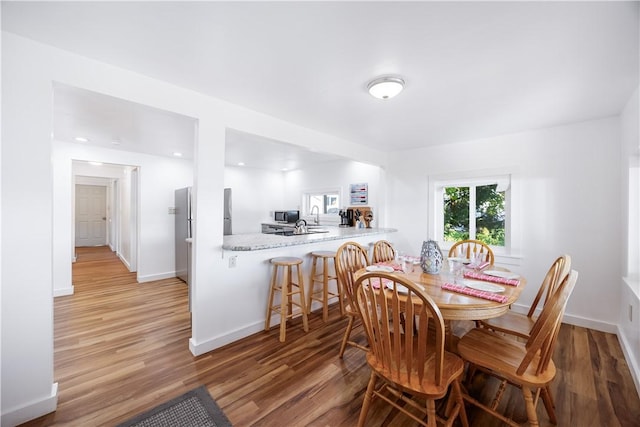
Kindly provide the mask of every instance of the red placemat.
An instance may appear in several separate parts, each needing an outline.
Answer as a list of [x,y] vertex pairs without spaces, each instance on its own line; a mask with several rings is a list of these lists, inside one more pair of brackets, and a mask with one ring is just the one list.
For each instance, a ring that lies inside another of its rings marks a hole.
[[485,299],[502,303],[506,302],[509,299],[505,296],[496,294],[491,292],[477,290],[460,285],[449,283],[445,283],[442,285],[442,289],[477,297]]
[[488,275],[486,274],[473,271],[465,271],[462,275],[466,278],[475,279],[484,281],[491,282],[513,286],[518,286],[521,282],[517,279],[510,279]]
[[383,262],[379,262],[374,264],[375,265],[392,267],[394,270],[395,271],[402,271],[402,267],[401,265],[396,263],[393,261],[387,261]]

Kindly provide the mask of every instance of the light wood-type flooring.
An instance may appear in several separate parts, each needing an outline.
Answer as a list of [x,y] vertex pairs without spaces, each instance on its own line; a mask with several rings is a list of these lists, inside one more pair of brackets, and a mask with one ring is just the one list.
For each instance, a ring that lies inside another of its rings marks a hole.
[[[277,326],[268,333],[260,333],[195,358],[188,350],[188,341],[191,335],[186,284],[176,279],[139,284],[108,248],[78,248],[78,260],[73,267],[75,295],[55,298],[55,380],[59,385],[58,411],[25,424],[29,426],[112,426],[204,383],[235,426],[352,426],[356,424],[369,374],[363,352],[349,347],[343,360],[338,358],[339,343],[346,323],[335,304],[331,309],[329,323],[323,324],[320,312],[310,315],[310,332],[303,333],[299,319],[288,326],[286,344],[279,343]],[[558,373],[552,388],[557,406],[559,426],[640,426],[640,402],[616,336],[563,324],[555,357]],[[412,422],[377,399],[372,405],[368,420],[369,426],[413,426]],[[507,412],[521,413],[522,403],[519,391],[509,389],[502,404]],[[469,407],[472,426],[500,426],[499,422]],[[496,386],[496,382],[480,379],[474,385],[474,393],[482,395]],[[541,401],[538,410],[541,426],[551,426]],[[361,327],[355,330],[362,343],[364,339]],[[467,325],[457,325],[456,332],[463,331]]]

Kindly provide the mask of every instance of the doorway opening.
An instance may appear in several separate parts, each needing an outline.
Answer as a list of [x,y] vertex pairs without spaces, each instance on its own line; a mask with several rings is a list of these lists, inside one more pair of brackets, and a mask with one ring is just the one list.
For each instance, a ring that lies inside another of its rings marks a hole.
[[72,239],[74,243],[73,261],[77,261],[78,247],[108,246],[120,259],[130,272],[137,272],[138,255],[137,251],[138,231],[138,167],[131,165],[118,165],[112,164],[92,165],[82,161],[75,160],[71,163],[74,183],[72,193],[74,208],[72,212],[73,218]]

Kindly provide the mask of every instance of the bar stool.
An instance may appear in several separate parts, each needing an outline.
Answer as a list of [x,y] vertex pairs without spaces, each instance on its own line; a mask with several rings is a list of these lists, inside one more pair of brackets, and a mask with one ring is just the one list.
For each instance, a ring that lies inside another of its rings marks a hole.
[[[292,257],[277,257],[269,260],[274,267],[270,287],[270,291],[265,324],[265,331],[269,331],[271,318],[271,311],[280,313],[280,334],[279,338],[280,342],[285,342],[286,326],[286,322],[288,318],[294,318],[293,305],[297,305],[300,309],[302,316],[304,332],[308,332],[308,327],[307,310],[305,304],[303,275],[300,267],[303,262],[302,258]],[[273,306],[274,292],[279,290],[281,294],[281,301],[279,306]],[[293,281],[293,267],[297,268],[297,283]],[[297,294],[299,295],[299,302],[295,302],[292,297]],[[281,281],[278,281],[278,272],[281,268]]]
[[[311,305],[313,300],[320,301],[323,305],[323,321],[326,323],[328,319],[328,300],[332,298],[338,298],[339,301],[341,314],[344,315],[344,309],[342,291],[335,272],[335,260],[336,252],[326,251],[315,251],[311,253],[312,260],[312,264],[310,276],[310,288],[308,293],[307,308],[308,312],[311,312]],[[330,280],[336,280],[337,292],[329,292],[328,284]],[[334,265],[334,275],[329,275],[329,261],[333,261]],[[319,258],[322,262],[322,270],[318,272],[318,262]],[[316,288],[316,283],[322,283],[322,288],[316,291]]]

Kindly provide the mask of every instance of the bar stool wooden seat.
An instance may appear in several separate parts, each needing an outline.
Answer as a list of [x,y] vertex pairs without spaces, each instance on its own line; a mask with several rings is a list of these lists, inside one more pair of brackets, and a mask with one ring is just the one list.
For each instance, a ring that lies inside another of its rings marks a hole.
[[[271,314],[273,312],[280,313],[280,332],[279,341],[284,343],[286,332],[286,323],[288,318],[292,318],[297,314],[302,314],[303,327],[304,331],[308,333],[308,329],[307,309],[305,304],[304,287],[304,283],[301,269],[302,259],[295,257],[277,257],[270,260],[273,267],[267,311],[265,323],[265,331],[270,330]],[[281,301],[279,305],[273,305],[274,293],[279,290],[281,294]],[[294,282],[293,267],[297,268],[297,282]],[[296,313],[293,312],[293,305],[299,306],[300,311]],[[293,296],[298,295],[298,302],[294,301]],[[280,274],[281,280],[277,280]]]
[[[338,298],[341,314],[344,314],[344,307],[342,291],[335,272],[335,260],[336,252],[328,251],[315,251],[310,254],[312,258],[312,265],[310,275],[310,286],[307,298],[307,309],[310,314],[312,302],[314,300],[321,302],[323,306],[323,320],[326,324],[328,320],[328,306],[329,299]],[[329,283],[333,279],[336,283],[336,292],[329,292]],[[332,261],[334,266],[333,270],[333,274],[330,274],[330,261]],[[318,259],[322,262],[322,269],[319,271]],[[321,283],[321,289],[316,289],[318,283]]]

